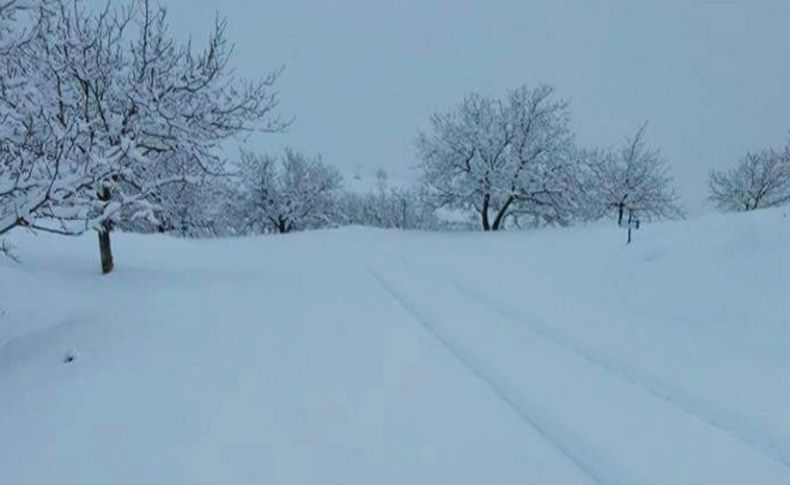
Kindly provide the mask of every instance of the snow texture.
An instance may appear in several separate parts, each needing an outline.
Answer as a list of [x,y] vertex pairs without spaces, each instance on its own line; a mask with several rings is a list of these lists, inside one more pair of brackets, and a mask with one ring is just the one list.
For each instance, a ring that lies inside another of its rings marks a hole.
[[0,258],[0,483],[5,484],[402,484],[790,484],[790,307],[790,224],[786,210],[776,209],[643,226],[628,247],[621,229],[607,225],[513,233],[425,233],[354,228],[258,238],[198,240],[118,234],[114,241],[119,263],[115,273],[102,278],[95,269],[94,237],[62,238],[18,232],[10,236],[22,263]]

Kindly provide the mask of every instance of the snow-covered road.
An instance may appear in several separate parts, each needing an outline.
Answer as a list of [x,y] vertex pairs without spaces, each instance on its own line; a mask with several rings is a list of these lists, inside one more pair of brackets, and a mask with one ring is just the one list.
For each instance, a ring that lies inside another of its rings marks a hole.
[[434,283],[426,273],[414,279],[414,265],[408,265],[397,278],[374,271],[374,275],[385,290],[451,354],[488,386],[490,390],[529,426],[540,434],[547,445],[560,451],[571,464],[595,483],[609,484],[720,483],[790,483],[790,466],[780,451],[770,447],[756,430],[743,430],[718,422],[715,416],[685,404],[684,400],[635,378],[636,371],[613,363],[594,350],[577,345],[543,327],[519,320],[474,292]]
[[23,266],[0,260],[0,485],[58,484],[466,484],[790,484],[790,325],[785,297],[790,290],[790,231],[780,210],[753,215],[649,226],[628,249],[609,226],[516,234],[424,234],[352,229],[261,239],[194,241],[122,235],[116,238],[119,267],[109,279],[95,275],[94,240],[19,236]]

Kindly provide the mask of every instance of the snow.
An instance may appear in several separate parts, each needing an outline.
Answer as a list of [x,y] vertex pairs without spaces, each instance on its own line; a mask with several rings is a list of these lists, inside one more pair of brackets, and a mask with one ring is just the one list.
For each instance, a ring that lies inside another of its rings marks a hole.
[[68,238],[19,232],[11,236],[23,263],[0,260],[0,484],[401,484],[525,484],[790,484],[790,251],[790,219],[782,209],[739,215],[711,215],[687,221],[644,225],[628,247],[622,231],[608,224],[566,229],[494,234],[405,232],[352,228],[261,238],[198,240],[119,234],[113,237],[117,268],[108,278],[98,275],[95,235]]

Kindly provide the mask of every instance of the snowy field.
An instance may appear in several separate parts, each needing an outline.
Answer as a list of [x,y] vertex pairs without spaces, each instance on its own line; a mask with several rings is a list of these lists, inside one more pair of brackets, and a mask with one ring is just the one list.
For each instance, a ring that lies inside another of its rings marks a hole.
[[790,217],[785,209],[643,226],[631,247],[624,244],[624,233],[611,225],[503,234],[398,232],[355,228],[250,239],[187,241],[155,236],[115,235],[117,270],[107,278],[98,275],[95,236],[73,239],[18,233],[13,237],[23,264],[0,258],[0,485],[384,484],[790,484]]

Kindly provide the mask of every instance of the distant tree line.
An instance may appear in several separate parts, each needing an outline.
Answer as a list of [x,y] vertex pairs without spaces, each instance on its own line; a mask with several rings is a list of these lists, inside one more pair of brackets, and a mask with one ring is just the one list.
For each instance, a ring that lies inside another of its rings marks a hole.
[[[383,170],[377,174],[377,185],[366,192],[345,191],[339,171],[318,157],[288,149],[279,154],[249,153],[227,158],[227,146],[249,132],[280,133],[290,124],[277,114],[279,69],[260,79],[246,80],[234,76],[225,20],[216,20],[202,49],[169,33],[166,10],[148,0],[130,0],[125,4],[91,11],[78,0],[0,1],[0,236],[19,228],[71,236],[93,231],[97,234],[102,272],[109,273],[114,265],[110,239],[112,231],[156,232],[188,237],[233,236],[289,232],[347,225],[363,225],[383,228],[433,230],[476,227],[484,231],[571,224],[609,218],[621,225],[635,217],[648,221],[684,217],[673,180],[661,151],[648,143],[646,125],[642,125],[617,148],[580,147],[572,131],[569,105],[548,85],[518,87],[500,99],[470,94],[451,110],[434,113],[416,143],[420,181],[412,187],[391,187]],[[719,209],[746,211],[790,203],[790,148],[747,153],[731,170],[711,172],[708,197]],[[0,252],[9,252],[9,246],[0,239]]]

